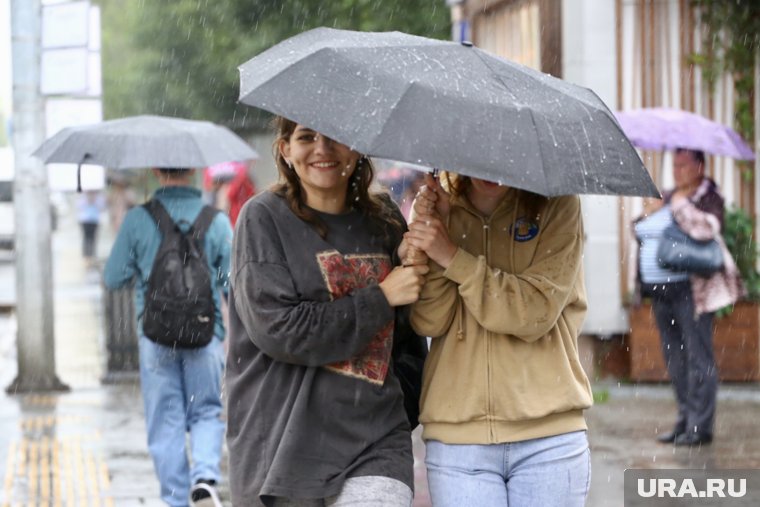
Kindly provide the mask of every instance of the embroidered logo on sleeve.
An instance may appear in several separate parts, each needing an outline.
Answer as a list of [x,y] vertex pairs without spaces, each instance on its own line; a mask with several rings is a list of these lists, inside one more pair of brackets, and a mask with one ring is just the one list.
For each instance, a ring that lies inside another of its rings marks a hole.
[[[325,282],[333,300],[345,296],[353,290],[380,283],[391,271],[392,265],[389,257],[383,254],[343,255],[335,250],[317,253],[317,259]],[[392,346],[393,320],[390,320],[371,340],[365,349],[351,359],[332,364],[324,367],[334,372],[367,381],[378,386],[383,384],[388,370]]]

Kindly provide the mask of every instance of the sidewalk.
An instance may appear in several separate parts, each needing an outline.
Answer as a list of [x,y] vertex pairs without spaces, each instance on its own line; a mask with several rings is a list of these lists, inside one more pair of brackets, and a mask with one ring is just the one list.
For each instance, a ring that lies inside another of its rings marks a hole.
[[[81,256],[81,233],[73,214],[60,217],[59,230],[54,233],[52,243],[53,255],[56,364],[59,379],[71,388],[71,392],[8,396],[4,391],[16,375],[16,320],[13,312],[0,314],[0,418],[0,477],[3,481],[0,506],[30,505],[101,506],[160,506],[158,485],[147,450],[139,384],[102,386],[100,380],[104,373],[105,357],[101,278],[98,268],[88,268]],[[5,259],[0,263],[0,285],[6,286],[1,293],[6,300],[15,295],[15,276],[12,263]],[[105,220],[98,231],[98,257],[106,258],[114,237]]]
[[[160,506],[159,489],[146,445],[141,399],[138,384],[101,385],[105,362],[104,331],[99,271],[87,269],[80,255],[80,231],[72,216],[63,216],[53,240],[56,356],[59,378],[71,387],[70,393],[10,396],[0,392],[0,478],[3,482],[0,507],[21,505],[102,506]],[[657,444],[653,436],[670,428],[676,413],[669,385],[627,385],[599,382],[593,386],[596,393],[607,400],[596,404],[587,414],[592,452],[592,476],[588,507],[622,507],[623,472],[627,468],[760,468],[760,392],[757,385],[722,385],[720,391],[714,444],[693,450]],[[12,313],[0,313],[0,382],[4,389],[16,375],[15,319]],[[430,506],[424,467],[424,447],[415,433],[415,458],[416,490],[415,507]],[[105,223],[99,231],[98,255],[103,258],[108,254],[113,237]],[[9,264],[0,258],[0,286],[8,287]],[[229,505],[227,491],[222,489],[223,498]]]

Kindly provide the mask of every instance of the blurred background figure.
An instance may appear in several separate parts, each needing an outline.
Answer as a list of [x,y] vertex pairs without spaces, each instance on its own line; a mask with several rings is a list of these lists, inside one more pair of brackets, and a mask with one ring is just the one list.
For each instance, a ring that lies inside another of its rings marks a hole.
[[413,169],[410,164],[381,159],[373,159],[373,163],[378,167],[377,178],[378,183],[387,189],[392,198],[399,207],[405,219],[408,223],[413,200],[419,188],[424,184],[424,172],[422,171]]
[[234,227],[241,209],[245,202],[256,194],[257,191],[253,175],[254,160],[245,163],[244,161],[236,164],[241,164],[242,168],[238,170],[233,178],[230,182],[227,191],[227,199],[228,207],[227,211],[232,225]]
[[203,172],[203,199],[205,203],[225,211],[228,209],[227,192],[230,183],[239,171],[245,170],[245,162],[224,162],[207,167]]
[[417,193],[424,184],[424,173],[415,171],[407,181],[400,199],[399,204],[402,213],[408,224],[410,217],[413,202]]
[[137,204],[137,198],[132,186],[131,181],[121,173],[116,173],[113,175],[109,176],[108,183],[109,193],[108,191],[107,205],[111,230],[115,233],[118,231],[128,210]]
[[207,167],[203,173],[204,202],[221,210],[230,215],[230,219],[233,226],[243,204],[255,194],[256,190],[251,171],[255,160],[249,161],[238,161],[226,162]]
[[[712,442],[718,389],[718,376],[713,348],[713,319],[716,311],[737,301],[745,292],[738,270],[722,236],[724,221],[724,200],[716,183],[705,175],[705,157],[704,152],[679,148],[675,152],[673,167],[675,188],[663,193],[662,201],[645,201],[644,215],[635,222],[635,232],[640,245],[638,265],[641,297],[650,297],[660,335],[663,357],[667,366],[678,407],[677,418],[672,430],[657,436],[659,442],[681,446],[693,446]],[[664,230],[674,223],[689,236],[700,241],[717,240],[723,253],[723,269],[709,275],[692,272],[671,270],[660,265],[658,250],[660,242],[664,241]]]
[[78,217],[78,221],[81,226],[83,235],[82,252],[83,257],[90,267],[94,264],[96,254],[95,250],[97,231],[99,225],[101,213],[105,210],[106,206],[104,197],[100,191],[93,190],[89,190],[80,194],[77,205]]

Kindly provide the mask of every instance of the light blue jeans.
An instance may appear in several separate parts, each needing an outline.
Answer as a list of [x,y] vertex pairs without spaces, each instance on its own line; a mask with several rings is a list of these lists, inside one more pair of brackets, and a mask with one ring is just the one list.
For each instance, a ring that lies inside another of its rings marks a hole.
[[447,444],[433,440],[426,441],[426,459],[428,483],[433,507],[583,507],[590,485],[590,454],[585,430],[560,435],[511,443],[487,445],[469,445]]
[[[149,449],[161,487],[161,497],[170,506],[183,507],[188,505],[190,487],[198,478],[220,481],[220,462],[225,426],[222,420],[221,384],[224,365],[224,355],[222,341],[214,337],[207,347],[192,349],[173,349],[156,343],[143,336],[139,339],[141,389],[144,405]],[[186,445],[187,432],[190,437],[190,462]]]

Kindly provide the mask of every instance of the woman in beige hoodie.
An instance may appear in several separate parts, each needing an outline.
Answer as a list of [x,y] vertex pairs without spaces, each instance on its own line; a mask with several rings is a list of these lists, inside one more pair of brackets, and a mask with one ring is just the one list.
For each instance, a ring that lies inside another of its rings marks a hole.
[[448,193],[429,176],[414,206],[416,216],[406,237],[410,245],[427,253],[430,269],[420,297],[412,310],[412,325],[418,333],[433,338],[424,373],[420,420],[427,451],[426,463],[431,496],[434,506],[583,506],[588,489],[590,476],[589,452],[583,410],[592,405],[591,387],[578,358],[577,340],[587,308],[582,266],[583,230],[579,197],[549,198],[479,179],[443,174],[441,183],[449,189]]

